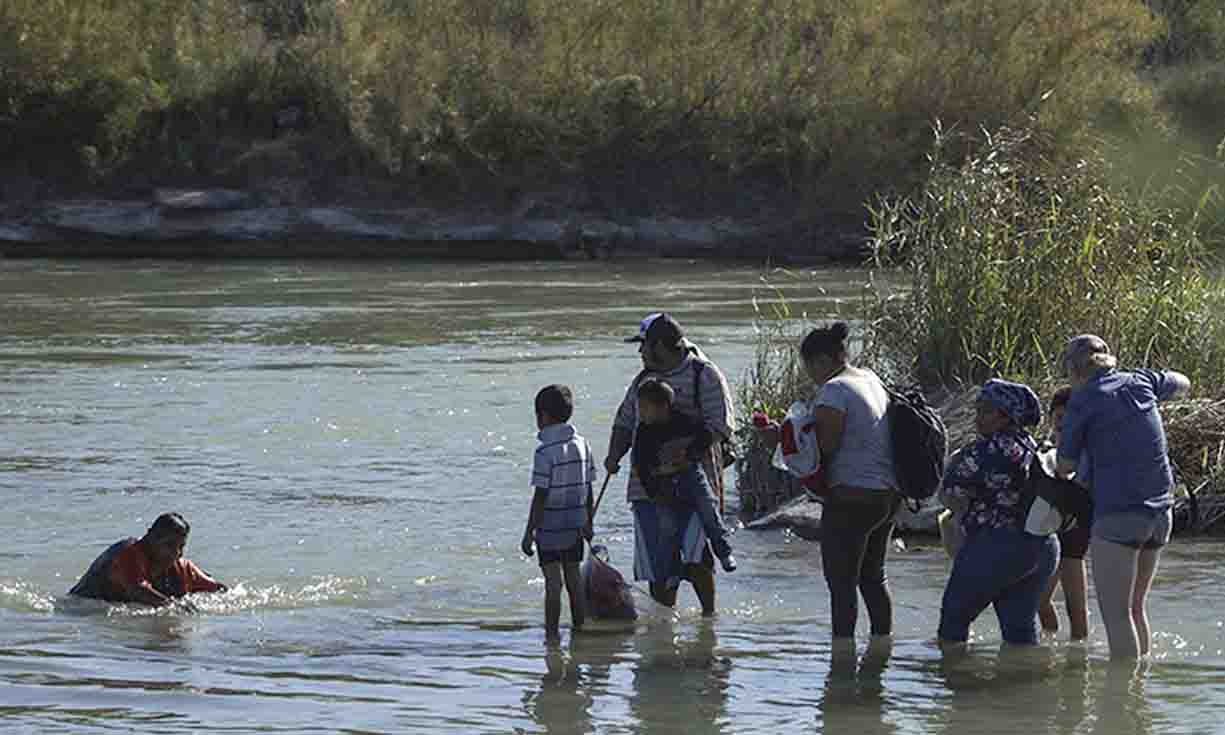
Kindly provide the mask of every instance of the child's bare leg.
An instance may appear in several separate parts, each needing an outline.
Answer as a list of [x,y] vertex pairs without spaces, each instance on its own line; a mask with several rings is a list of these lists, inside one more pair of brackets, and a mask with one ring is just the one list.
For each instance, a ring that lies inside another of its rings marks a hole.
[[664,606],[671,608],[675,606],[678,594],[678,587],[669,587],[662,583],[655,583],[653,582],[649,584],[649,588],[652,599]]
[[1084,559],[1065,559],[1060,562],[1059,575],[1064,591],[1071,632],[1071,640],[1082,640],[1088,637],[1087,582],[1086,577],[1086,565]]
[[567,562],[563,564],[564,582],[568,593],[572,620],[572,631],[580,631],[585,623],[585,612],[581,590],[581,583],[580,566],[578,562]]
[[1161,549],[1151,549],[1145,548],[1140,550],[1138,557],[1137,576],[1131,603],[1131,615],[1136,628],[1140,655],[1146,655],[1150,652],[1151,636],[1147,610],[1147,596],[1150,590],[1158,565]]
[[561,590],[563,583],[562,563],[558,562],[553,562],[543,566],[542,570],[545,578],[545,631],[547,640],[555,640],[560,638],[559,624],[561,609]]
[[[1052,632],[1057,632],[1059,628],[1059,619],[1053,603],[1054,592],[1060,581],[1061,577],[1058,573],[1051,576],[1045,589],[1039,605],[1038,615],[1043,631]],[[1065,595],[1069,594],[1065,588]]]

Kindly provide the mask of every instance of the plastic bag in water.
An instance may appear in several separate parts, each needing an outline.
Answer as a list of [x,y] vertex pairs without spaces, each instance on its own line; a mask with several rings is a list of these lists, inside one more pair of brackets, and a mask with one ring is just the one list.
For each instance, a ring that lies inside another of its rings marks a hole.
[[630,588],[621,574],[610,564],[608,552],[604,545],[592,545],[590,554],[581,567],[582,582],[587,604],[587,611],[593,619],[636,620],[638,615]]

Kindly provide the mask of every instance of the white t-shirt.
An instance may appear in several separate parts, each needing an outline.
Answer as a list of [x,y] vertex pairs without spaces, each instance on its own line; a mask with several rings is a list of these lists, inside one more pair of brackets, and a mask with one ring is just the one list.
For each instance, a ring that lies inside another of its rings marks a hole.
[[840,447],[825,470],[830,487],[843,486],[870,489],[897,489],[897,483],[894,472],[890,434],[886,413],[888,405],[888,394],[878,377],[870,371],[862,368],[849,367],[820,387],[814,405],[828,407],[845,414],[845,425]]

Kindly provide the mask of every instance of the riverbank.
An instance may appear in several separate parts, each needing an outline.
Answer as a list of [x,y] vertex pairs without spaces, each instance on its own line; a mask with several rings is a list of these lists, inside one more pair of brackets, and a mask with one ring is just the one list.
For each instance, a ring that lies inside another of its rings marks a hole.
[[148,198],[117,200],[56,200],[0,207],[0,255],[11,258],[56,257],[279,258],[402,258],[514,260],[666,257],[812,263],[861,260],[867,235],[844,223],[815,223],[809,219],[753,220],[735,217],[622,216],[566,204],[566,194],[521,195],[509,209],[414,206],[379,208],[285,204],[249,191],[229,189],[155,189]]
[[[118,0],[92,5],[21,2],[0,13],[0,47],[6,49],[0,106],[0,220],[7,253],[200,257],[552,257],[641,254],[798,261],[856,259],[877,198],[905,195],[923,186],[933,129],[952,135],[950,154],[973,157],[981,147],[960,132],[1031,126],[1051,139],[1052,161],[1074,167],[1094,141],[1108,141],[1117,181],[1144,191],[1177,190],[1188,207],[1222,182],[1218,104],[1225,96],[1221,19],[1177,4],[1043,0],[1037,2],[844,4],[816,0],[773,6],[738,3],[603,3],[478,5],[450,0],[407,8],[398,2],[164,0],[154,13],[146,1]],[[138,227],[129,245],[114,247],[128,229],[59,223],[56,210],[84,204],[120,208],[150,204],[155,187],[223,187],[256,194],[253,212],[212,222]]]

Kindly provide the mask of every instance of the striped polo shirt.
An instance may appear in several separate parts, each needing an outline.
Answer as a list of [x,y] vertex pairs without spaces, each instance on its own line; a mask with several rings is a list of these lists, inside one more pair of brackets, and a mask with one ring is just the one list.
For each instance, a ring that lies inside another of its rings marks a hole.
[[556,551],[570,548],[579,543],[581,532],[587,522],[587,500],[596,476],[596,469],[589,444],[570,424],[562,423],[545,427],[538,434],[539,444],[534,456],[531,485],[538,490],[547,492],[542,518],[536,530],[536,543],[539,549],[546,551]]
[[[710,482],[717,488],[721,487],[722,465],[714,456],[719,450],[719,437],[731,437],[735,430],[735,416],[730,388],[722,372],[695,347],[690,345],[690,351],[678,367],[668,372],[647,371],[629,385],[614,421],[614,428],[636,433],[638,423],[637,389],[641,381],[652,376],[668,383],[674,391],[673,409],[703,423],[716,437],[703,464]],[[648,498],[636,473],[630,472],[627,489],[627,500],[631,502]],[[701,372],[700,410],[695,401],[695,374],[700,360],[706,363]]]

